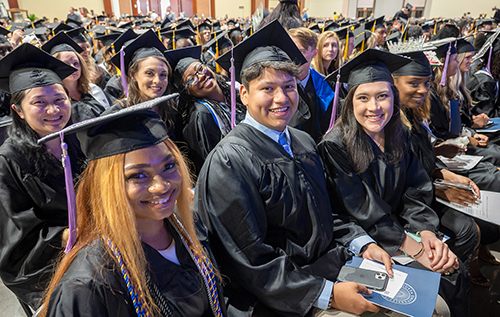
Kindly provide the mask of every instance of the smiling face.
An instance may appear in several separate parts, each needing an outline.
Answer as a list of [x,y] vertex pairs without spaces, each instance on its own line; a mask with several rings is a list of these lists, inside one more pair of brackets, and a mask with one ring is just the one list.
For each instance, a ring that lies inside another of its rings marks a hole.
[[195,62],[190,65],[183,75],[180,83],[184,86],[188,85],[188,90],[189,94],[199,98],[203,98],[211,95],[218,86],[215,78],[215,74],[209,69],[205,66],[198,62]]
[[378,82],[368,83],[359,85],[354,93],[353,100],[353,109],[354,115],[357,121],[362,127],[365,132],[374,140],[378,141],[384,139],[384,128],[390,120],[393,114],[394,102],[394,96],[389,82],[382,81]]
[[126,153],[124,164],[124,173],[126,182],[125,186],[127,197],[135,214],[138,228],[147,229],[148,223],[161,221],[173,214],[176,201],[180,193],[182,184],[182,178],[177,160],[165,143],[158,143],[160,144]]
[[90,56],[91,56],[91,47],[89,43],[85,42],[82,42],[77,44],[83,49],[83,52],[80,54],[85,61],[88,61]]
[[60,52],[58,56],[58,59],[73,67],[77,69],[77,71],[72,74],[64,79],[62,83],[78,81],[81,75],[81,67],[80,62],[77,56],[77,53],[69,51],[64,51],[66,52]]
[[21,107],[12,106],[13,110],[18,114],[21,119],[25,120],[34,131],[41,137],[57,132],[64,128],[70,119],[71,111],[71,104],[67,95],[62,85],[57,84],[46,86],[33,88],[25,91],[25,95],[21,102]]
[[295,77],[286,72],[276,70],[272,68],[265,68],[261,76],[249,82],[248,89],[242,85],[240,89],[241,99],[251,117],[268,128],[282,132],[288,124],[296,110],[298,105],[298,96]]
[[417,109],[421,107],[429,91],[430,87],[431,76],[427,77],[417,76],[398,76],[395,80],[395,85],[399,92],[400,97],[401,105],[413,109]]
[[148,101],[163,95],[168,85],[168,67],[165,62],[155,57],[148,57],[141,61],[137,71],[131,78],[136,82],[141,94],[143,101]]

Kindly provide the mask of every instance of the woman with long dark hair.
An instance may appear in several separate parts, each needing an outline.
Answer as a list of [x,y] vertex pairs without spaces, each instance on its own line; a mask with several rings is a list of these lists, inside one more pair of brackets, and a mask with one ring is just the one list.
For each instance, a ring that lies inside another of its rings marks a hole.
[[[415,261],[413,265],[444,274],[440,288],[440,293],[448,304],[453,316],[466,316],[468,284],[463,275],[464,269],[455,255],[441,239],[438,230],[439,218],[430,205],[433,195],[432,183],[414,152],[408,147],[409,135],[401,120],[399,95],[390,73],[407,64],[409,60],[396,55],[370,48],[340,69],[341,81],[348,83],[348,93],[342,106],[339,120],[318,146],[319,151],[324,163],[327,179],[327,185],[332,201],[342,202],[341,206],[334,206],[339,212],[352,218],[385,250],[390,254],[405,253]],[[416,234],[419,238],[412,238],[407,232]]]
[[[12,94],[11,107],[12,124],[8,127],[8,138],[0,148],[0,275],[4,284],[24,303],[36,310],[39,304],[54,268],[55,261],[63,247],[63,233],[68,226],[68,213],[65,189],[65,178],[60,162],[62,150],[59,142],[49,142],[44,145],[37,144],[38,138],[62,130],[71,118],[71,103],[61,80],[72,74],[76,70],[26,42],[0,61],[0,72],[2,79],[0,89]],[[69,154],[72,159],[72,170],[75,177],[80,169],[78,165],[80,157],[77,146],[72,146]],[[78,142],[69,137],[65,140],[70,144]]]
[[280,23],[286,30],[294,28],[302,27],[303,25],[302,19],[300,14],[300,10],[296,0],[279,0],[278,4],[273,11],[262,20],[258,27],[259,30],[277,18]]

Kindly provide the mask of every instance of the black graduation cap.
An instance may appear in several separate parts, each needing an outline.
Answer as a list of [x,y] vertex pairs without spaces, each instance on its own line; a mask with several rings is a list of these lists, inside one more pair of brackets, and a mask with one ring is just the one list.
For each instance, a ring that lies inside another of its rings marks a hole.
[[137,26],[141,28],[146,29],[154,28],[155,25],[151,22],[144,22],[138,25]]
[[497,41],[498,37],[500,34],[500,29],[496,30],[498,31],[493,32],[489,32],[489,35],[484,43],[478,51],[476,55],[474,56],[474,60],[476,60],[485,57],[487,58],[491,47],[493,47],[494,52],[495,51],[499,51],[500,47],[498,47],[500,43],[500,41]]
[[245,37],[248,37],[252,35],[253,33],[253,25],[251,25],[247,27],[244,31]]
[[0,35],[6,36],[12,31],[9,31],[9,30],[5,28],[0,26]]
[[132,29],[127,29],[124,33],[120,34],[120,36],[113,42],[110,45],[113,54],[114,54],[119,51],[124,44],[129,41],[136,39],[138,36],[137,32],[136,34]]
[[213,30],[213,31],[217,31],[221,29],[220,21],[216,21],[212,24]]
[[355,29],[354,29],[353,33],[354,37],[354,46],[357,47],[362,44],[362,43],[365,39],[365,29],[364,25],[362,25]]
[[[233,48],[234,54],[234,61],[236,80],[241,81],[241,71],[259,62],[266,61],[290,61],[300,65],[306,63],[305,58],[278,20],[274,20],[267,25],[256,32],[250,37]],[[215,61],[228,72],[231,65],[230,61],[232,52],[228,51]]]
[[175,29],[171,29],[164,31],[160,31],[161,36],[163,37],[167,37],[171,39],[173,39],[175,33],[175,40],[184,39],[188,39],[193,36],[196,36],[196,32],[194,31],[189,27],[181,27],[183,28]]
[[309,25],[309,29],[315,33],[318,34],[322,33],[321,32],[321,30],[319,26],[317,25],[319,24],[315,24],[310,26]]
[[393,75],[398,76],[416,76],[427,77],[432,75],[432,69],[428,59],[426,55],[423,50],[414,51],[403,53],[398,54],[406,57],[411,58],[412,61],[408,64],[392,72]]
[[43,51],[28,43],[24,43],[0,60],[0,89],[11,94],[20,91],[36,87],[40,87],[55,84],[62,84],[62,80],[76,71],[76,69]]
[[165,52],[165,56],[167,59],[173,71],[173,81],[174,85],[177,89],[181,89],[181,81],[182,77],[191,64],[195,62],[200,62],[201,54],[201,46],[192,46],[174,50],[169,50]]
[[478,27],[479,26],[488,25],[492,25],[492,23],[496,20],[492,19],[484,19],[480,20]]
[[411,59],[384,51],[375,49],[368,49],[363,52],[334,72],[326,77],[325,80],[331,81],[335,81],[340,71],[340,82],[347,83],[349,89],[356,85],[381,81],[393,82],[391,72],[392,72],[410,63]]
[[463,38],[461,38],[457,40],[457,46],[456,44],[457,52],[458,54],[470,52],[475,52],[474,46],[468,41]]
[[74,28],[64,23],[60,23],[57,27],[52,30],[54,31],[52,31],[54,35],[57,34],[62,31],[69,31],[74,29]]
[[455,25],[454,24],[446,23],[442,28],[437,31],[436,35],[436,39],[443,39],[453,37],[458,37],[460,36],[460,32],[459,28]]
[[68,25],[74,28],[78,28],[78,27],[82,26],[82,22],[74,20],[70,18],[66,18],[68,19],[64,22]]
[[179,29],[185,27],[190,27],[192,30],[196,28],[194,26],[190,19],[187,19],[183,21],[176,25],[175,28]]
[[405,5],[405,9],[406,7],[410,12],[413,8],[413,6],[409,3],[408,3]]
[[337,35],[340,40],[343,40],[347,38],[347,34],[349,34],[349,37],[353,37],[354,35],[351,30],[351,26],[343,28],[342,29],[338,29],[334,31]]
[[[435,51],[438,58],[443,58],[447,56],[448,49],[450,49],[450,55],[456,54],[457,53],[455,45],[455,42],[458,40],[455,38],[445,38],[447,39],[443,39],[435,41],[428,42],[429,45],[432,45],[436,47]],[[451,46],[450,48],[450,44],[451,42]]]
[[32,23],[31,26],[34,28],[38,28],[45,27],[45,26],[44,22],[48,20],[46,19],[41,19],[37,20],[38,21]]
[[398,42],[401,37],[401,33],[398,31],[395,32],[391,34],[386,37],[386,42],[394,43]]
[[221,50],[225,48],[233,46],[233,44],[230,39],[224,36],[228,33],[228,31],[224,31],[212,39],[203,46],[205,48],[211,48],[214,53],[216,50],[217,45],[220,51]]
[[104,46],[110,47],[113,42],[116,41],[121,34],[119,33],[110,33],[108,34],[95,37],[96,40],[100,40]]
[[[110,114],[87,120],[69,126],[62,130],[65,136],[75,133],[79,139],[82,151],[86,158],[87,162],[98,159],[132,151],[149,147],[160,143],[168,138],[168,131],[165,123],[161,120],[160,116],[151,110],[155,106],[177,96],[177,94],[173,94],[125,108]],[[49,135],[37,141],[41,144],[53,139],[59,138],[59,132]]]
[[332,22],[328,24],[325,23],[325,28],[324,26],[323,31],[334,31],[338,29],[340,27],[338,23],[334,22]]
[[29,23],[27,22],[11,22],[6,28],[12,32],[17,29],[24,30],[27,26],[28,28]]
[[35,34],[36,37],[41,41],[47,41],[47,36],[48,28],[42,27],[43,28],[30,29],[25,31],[24,34],[24,35],[28,35]]
[[233,19],[228,20],[226,23],[228,26],[232,26],[230,25],[235,26],[237,23],[237,21]]
[[365,25],[365,29],[373,32],[375,30],[381,28],[385,28],[385,26],[384,22],[385,16],[382,16],[369,22],[366,22]]
[[229,37],[233,35],[233,33],[237,33],[236,32],[240,33],[243,31],[239,28],[241,27],[235,27],[228,30],[228,35]]
[[66,34],[64,32],[60,32],[55,36],[53,37],[40,48],[45,51],[52,55],[58,52],[72,51],[78,53],[83,52],[83,49],[74,41]]
[[212,27],[212,25],[211,24],[206,22],[206,19],[205,21],[199,24],[198,27],[198,31],[200,32],[207,31],[205,30],[211,31]]
[[45,24],[46,27],[50,29],[54,29],[55,28],[60,24],[62,23],[57,22],[59,23],[49,23]]
[[100,15],[95,18],[99,21],[105,21],[107,17],[106,15]]
[[135,22],[133,21],[129,22],[123,24],[120,24],[119,27],[123,29],[132,28],[134,27]]
[[433,28],[435,23],[435,21],[431,20],[426,22],[421,26],[424,33],[430,32]]
[[296,0],[279,0],[280,3],[288,2],[296,4],[299,2]]
[[151,30],[147,30],[144,34],[140,36],[128,43],[122,46],[121,50],[123,50],[124,56],[124,63],[123,67],[120,63],[120,51],[111,58],[111,62],[115,65],[119,65],[123,72],[128,73],[129,68],[136,60],[147,57],[152,56],[158,56],[165,57],[164,53],[166,49],[162,42],[158,38],[155,33]]
[[87,40],[83,34],[86,32],[85,28],[81,27],[79,28],[68,31],[65,31],[66,34],[77,43],[86,43],[87,41]]

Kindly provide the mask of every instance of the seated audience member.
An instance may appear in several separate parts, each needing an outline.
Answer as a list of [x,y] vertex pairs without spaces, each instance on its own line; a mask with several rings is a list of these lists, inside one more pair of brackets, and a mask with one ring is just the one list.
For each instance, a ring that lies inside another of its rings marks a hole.
[[[234,48],[237,79],[243,81],[240,90],[242,101],[247,107],[246,119],[234,128],[209,154],[198,178],[195,195],[195,207],[209,228],[211,244],[223,274],[228,276],[227,290],[229,315],[278,316],[300,316],[322,314],[333,308],[359,314],[365,311],[377,311],[378,307],[366,301],[360,293],[369,294],[367,288],[355,283],[343,283],[333,284],[342,265],[354,254],[384,262],[388,272],[392,273],[390,258],[359,226],[341,219],[331,210],[325,183],[323,166],[317,154],[314,140],[306,133],[287,126],[297,107],[298,99],[296,79],[300,71],[294,61],[302,65],[306,60],[278,21],[274,21]],[[223,67],[229,70],[231,53],[227,52],[216,61]],[[219,190],[222,183],[225,189]]]
[[[37,144],[37,139],[51,133],[58,132],[66,126],[71,116],[71,105],[69,97],[64,88],[62,80],[72,74],[75,69],[26,42],[0,61],[1,90],[12,94],[11,105],[12,122],[8,129],[8,138],[0,148],[0,276],[4,284],[23,302],[35,309],[39,306],[44,291],[49,282],[56,259],[62,250],[63,232],[68,226],[68,213],[65,189],[65,178],[60,162],[62,149],[59,142],[49,142],[43,145]],[[75,146],[68,152],[72,159],[72,169],[76,178],[80,169],[78,165],[80,156]],[[69,137],[65,139],[69,144],[78,142]]]
[[[178,106],[178,112],[182,119],[182,139],[187,143],[189,151],[188,157],[194,164],[194,173],[198,174],[209,152],[216,146],[218,142],[231,131],[231,87],[223,76],[216,74],[200,61],[201,55],[201,46],[167,51],[166,56],[173,70],[173,84],[180,93],[180,98]],[[237,125],[244,118],[245,110],[239,99],[239,93],[236,97],[236,116],[235,121]]]
[[[410,136],[401,119],[398,90],[395,88],[391,72],[409,63],[410,59],[375,49],[369,49],[332,74],[330,78],[334,81],[340,71],[340,81],[348,84],[348,94],[341,108],[340,116],[332,130],[328,132],[318,147],[319,152],[325,166],[327,185],[333,208],[337,208],[342,214],[354,220],[386,251],[391,255],[403,252],[412,258],[416,267],[425,268],[443,274],[440,287],[440,293],[448,305],[453,316],[467,316],[468,312],[467,297],[469,289],[467,270],[460,264],[456,256],[441,239],[438,229],[440,219],[430,205],[433,195],[432,183],[418,158],[408,145]],[[406,232],[413,233],[421,237],[421,242],[411,238]]]
[[335,32],[331,31],[324,31],[318,38],[317,46],[318,52],[311,63],[312,67],[319,73],[325,76],[329,75],[331,73],[340,67],[341,63],[342,54],[340,50],[340,46],[338,37]]
[[168,137],[167,128],[159,116],[148,109],[161,102],[162,98],[126,110],[98,118],[98,123],[81,123],[76,132],[89,163],[79,181],[76,198],[77,236],[73,247],[62,259],[48,289],[41,316],[225,316],[225,309],[222,291],[219,287],[219,279],[207,243],[198,239],[197,232],[204,238],[203,225],[194,223],[191,209],[192,199],[192,184],[188,169],[179,150]]
[[300,97],[308,106],[306,116],[300,110],[296,111],[289,125],[297,128],[310,134],[316,142],[319,142],[323,135],[327,131],[331,115],[331,107],[334,97],[334,92],[328,83],[324,80],[324,76],[319,73],[311,67],[311,63],[318,53],[317,45],[318,39],[314,32],[306,28],[298,28],[287,31],[298,48],[302,53],[307,62],[302,65],[300,69],[300,73],[297,78],[298,85],[297,89]]

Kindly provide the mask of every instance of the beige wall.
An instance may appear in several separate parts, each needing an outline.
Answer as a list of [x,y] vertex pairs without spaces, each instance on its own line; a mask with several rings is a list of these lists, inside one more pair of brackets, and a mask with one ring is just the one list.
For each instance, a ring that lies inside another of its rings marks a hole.
[[472,1],[456,0],[427,0],[428,6],[430,3],[430,8],[429,12],[428,17],[438,17],[442,16],[447,17],[460,17],[467,12],[471,12],[471,17],[477,17],[481,13],[487,13],[488,16],[493,16],[494,12],[490,9],[495,6],[500,7],[500,2],[497,0],[481,0],[470,2]]
[[83,7],[87,8],[90,11],[92,8],[96,14],[100,14],[104,9],[103,0],[69,0],[65,1],[59,0],[18,0],[18,3],[21,9],[26,9],[30,14],[34,13],[38,18],[45,16],[51,20],[55,17],[65,20],[70,7],[72,6],[76,8]]
[[[216,17],[223,17],[227,14],[230,17],[243,17],[251,15],[251,0],[215,0],[215,11]],[[207,1],[205,0],[198,0],[201,1]],[[241,5],[244,8],[240,8]]]

